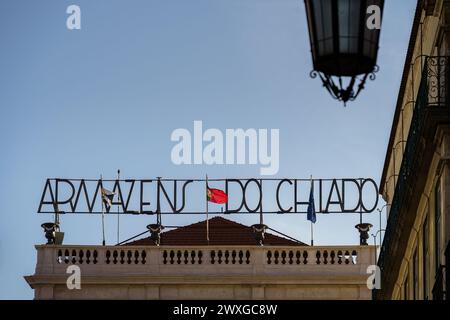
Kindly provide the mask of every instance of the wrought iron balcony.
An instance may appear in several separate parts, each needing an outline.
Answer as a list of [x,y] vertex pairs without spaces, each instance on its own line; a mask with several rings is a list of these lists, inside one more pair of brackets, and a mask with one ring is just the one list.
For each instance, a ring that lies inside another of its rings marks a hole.
[[382,290],[392,288],[394,280],[386,279],[396,273],[393,268],[394,264],[398,269],[407,240],[406,236],[411,228],[415,215],[410,211],[416,208],[425,183],[424,179],[419,177],[420,171],[427,170],[432,157],[432,138],[438,125],[442,123],[450,123],[450,99],[449,56],[438,56],[434,57],[427,57],[424,64],[421,82],[414,107],[413,114],[401,165],[390,210],[386,231],[380,253],[378,264],[382,272]]

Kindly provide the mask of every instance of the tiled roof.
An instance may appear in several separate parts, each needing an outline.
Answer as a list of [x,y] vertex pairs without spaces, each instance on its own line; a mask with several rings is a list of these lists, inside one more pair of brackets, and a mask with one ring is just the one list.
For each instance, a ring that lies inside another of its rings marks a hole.
[[[214,217],[209,220],[209,245],[257,245],[252,227],[245,225],[219,217]],[[206,238],[206,220],[161,233],[161,240],[160,245],[188,246],[204,245],[208,245]],[[265,246],[292,246],[307,245],[303,243],[299,243],[289,239],[271,234],[266,231],[264,243]],[[123,245],[155,245],[150,237],[146,237],[141,239],[129,242]]]

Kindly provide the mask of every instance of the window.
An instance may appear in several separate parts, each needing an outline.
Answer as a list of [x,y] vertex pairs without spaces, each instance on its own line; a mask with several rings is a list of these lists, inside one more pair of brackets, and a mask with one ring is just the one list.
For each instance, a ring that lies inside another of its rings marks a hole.
[[428,229],[428,217],[426,217],[424,222],[423,225],[422,235],[423,239],[423,296],[424,300],[428,300],[428,294],[429,290],[428,285],[428,276],[429,278],[428,271],[429,252],[428,248],[429,244],[428,243],[429,236]]
[[413,260],[413,298],[414,300],[418,300],[418,291],[419,293],[418,286],[419,281],[418,270],[418,259],[417,248],[414,253]]
[[435,267],[436,275],[439,271],[440,265],[441,265],[440,258],[441,251],[440,244],[441,230],[440,232],[441,216],[441,195],[440,180],[438,180],[435,189],[435,243]]
[[[404,300],[408,300],[409,292],[409,286],[408,284],[409,280],[407,275],[404,281],[403,290],[404,288],[403,297],[404,295]],[[408,274],[408,270],[407,273]]]

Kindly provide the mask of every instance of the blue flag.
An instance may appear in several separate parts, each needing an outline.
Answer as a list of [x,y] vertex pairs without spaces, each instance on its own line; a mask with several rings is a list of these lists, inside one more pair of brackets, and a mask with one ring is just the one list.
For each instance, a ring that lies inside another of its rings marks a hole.
[[309,200],[307,211],[307,220],[311,221],[313,223],[317,222],[316,221],[316,214],[314,200],[314,192],[313,181],[311,181],[311,186]]

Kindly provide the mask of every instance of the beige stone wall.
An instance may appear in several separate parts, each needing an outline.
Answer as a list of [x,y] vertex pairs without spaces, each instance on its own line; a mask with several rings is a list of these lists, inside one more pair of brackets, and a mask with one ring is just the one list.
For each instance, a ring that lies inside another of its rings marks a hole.
[[[370,246],[314,247],[114,247],[89,246],[37,246],[38,258],[35,275],[24,277],[34,290],[36,299],[219,299],[371,299],[371,293],[366,284],[368,277],[367,268],[375,263],[375,247]],[[67,266],[77,265],[81,272],[81,289],[68,290],[66,283],[68,277]],[[172,252],[181,259],[169,260]],[[110,258],[117,252],[116,263]],[[200,250],[202,254],[201,264],[198,259]],[[88,250],[90,257],[89,264],[86,259]],[[244,259],[238,259],[241,251]],[[95,251],[96,260],[91,260]],[[125,258],[121,263],[120,259],[122,254]],[[221,251],[221,261],[217,260]],[[145,252],[145,260],[142,253]]]
[[[444,253],[446,244],[449,240],[450,230],[449,224],[450,204],[450,153],[446,152],[450,147],[450,132],[446,131],[442,131],[438,136],[439,142],[431,165],[429,169],[429,173],[426,185],[419,205],[416,212],[410,213],[416,215],[414,226],[410,233],[408,240],[408,245],[397,280],[392,299],[414,299],[414,288],[413,261],[414,253],[417,252],[418,257],[417,261],[418,275],[417,282],[416,299],[432,299],[432,290],[436,275],[435,270],[437,269],[435,248],[436,244],[435,237],[436,194],[435,193],[436,185],[439,183],[441,187],[441,224],[439,225],[440,231],[440,249],[439,256],[442,264],[444,260]],[[426,219],[428,223],[428,244],[429,252],[428,259],[425,258],[423,250],[424,242],[424,223]],[[427,266],[427,273],[424,275],[424,260]],[[428,283],[428,289],[425,293],[424,283]],[[405,285],[408,289],[405,297]],[[423,280],[426,276],[426,282]]]
[[[435,241],[435,186],[440,180],[442,197],[441,196],[442,217],[443,221],[441,225],[441,250],[439,254],[443,260],[445,248],[450,232],[450,180],[448,159],[450,159],[450,136],[447,128],[441,128],[436,137],[436,148],[431,165],[427,173],[427,182],[422,194],[420,203],[416,210],[409,213],[415,216],[414,226],[406,240],[408,245],[404,256],[396,259],[402,259],[402,263],[391,299],[412,299],[414,290],[413,261],[414,253],[417,252],[418,284],[416,292],[416,299],[432,298],[431,291],[434,283],[436,266]],[[383,197],[389,206],[392,201],[398,176],[402,161],[404,148],[410,128],[414,105],[419,87],[424,60],[421,55],[429,56],[450,55],[449,47],[449,28],[444,26],[450,25],[450,3],[438,0],[433,15],[427,16],[422,10],[421,23],[416,39],[412,61],[407,61],[410,65],[406,89],[402,101],[402,111],[398,123],[393,125],[396,126],[394,148],[388,161],[385,165],[387,169]],[[428,239],[429,254],[427,260],[423,253],[424,239],[423,229],[425,220],[428,221]],[[425,292],[424,284],[425,277],[429,289]],[[427,274],[423,274],[424,261],[427,267]]]
[[424,56],[448,55],[448,34],[443,25],[446,19],[450,21],[450,7],[448,3],[444,6],[443,0],[438,0],[433,15],[429,16],[425,16],[425,11],[422,11],[421,24],[415,42],[414,51],[412,61],[406,62],[410,64],[405,93],[401,100],[402,110],[398,123],[393,124],[396,128],[395,134],[395,138],[391,155],[385,166],[387,166],[387,172],[384,189],[383,197],[387,203],[391,203],[394,193],[398,175],[401,165],[405,143],[407,139],[411,122],[414,106],[420,84],[421,74],[425,60]]
[[367,300],[371,299],[371,292],[362,286],[356,285],[344,285],[340,287],[333,286],[297,285],[226,285],[186,285],[182,284],[172,285],[122,285],[88,285],[80,290],[68,290],[65,285],[44,286],[36,290],[36,299],[109,299],[158,300],[162,299],[173,300],[181,299],[186,300],[198,299],[205,300],[283,300],[321,300],[325,299],[342,300]]

